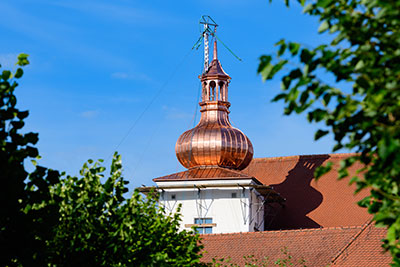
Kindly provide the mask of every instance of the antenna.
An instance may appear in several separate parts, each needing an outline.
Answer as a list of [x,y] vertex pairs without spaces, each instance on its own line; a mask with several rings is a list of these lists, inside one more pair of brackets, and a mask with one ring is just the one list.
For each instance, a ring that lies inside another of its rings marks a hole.
[[203,15],[200,20],[199,23],[204,25],[204,29],[202,30],[201,31],[201,35],[197,41],[193,46],[192,49],[196,49],[196,50],[200,47],[202,39],[203,41],[204,39],[204,66],[203,73],[207,72],[209,67],[209,36],[215,37],[232,55],[240,61],[242,61],[242,59],[237,56],[227,45],[221,41],[216,34],[216,29],[218,25],[216,23],[211,17],[207,15]]
[[210,35],[214,36],[218,25],[216,23],[211,17],[207,15],[203,15],[199,23],[204,25],[204,29],[202,33],[202,36],[204,40],[204,68],[203,72],[207,72],[209,65],[209,35]]

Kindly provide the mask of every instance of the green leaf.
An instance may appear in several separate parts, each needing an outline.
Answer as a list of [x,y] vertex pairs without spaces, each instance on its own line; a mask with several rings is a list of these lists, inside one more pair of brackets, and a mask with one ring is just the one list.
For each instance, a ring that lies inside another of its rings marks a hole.
[[333,2],[333,0],[318,0],[316,4],[319,8],[320,7],[325,8]]
[[322,165],[316,168],[314,175],[316,180],[317,180],[323,176],[323,175],[327,173],[332,169],[333,163],[330,161],[323,165]]
[[323,102],[324,106],[328,106],[332,96],[330,93],[326,93],[323,97]]
[[303,106],[306,102],[309,97],[309,93],[308,91],[304,91],[301,95],[300,100],[300,104]]
[[272,100],[272,102],[276,102],[282,99],[286,99],[287,94],[283,93],[276,95]]
[[275,65],[269,64],[265,65],[264,67],[260,72],[262,76],[263,81],[265,81],[269,79],[270,77],[270,75],[274,66]]
[[288,8],[289,6],[289,0],[283,0],[285,1],[285,4]]
[[360,178],[356,176],[355,176],[351,178],[349,182],[349,185],[353,185],[352,184],[357,182],[360,181]]
[[324,20],[320,25],[318,29],[318,32],[321,33],[325,31],[329,28],[329,24],[328,21]]
[[282,56],[284,53],[286,49],[287,45],[284,43],[282,44],[281,44],[277,54],[279,55],[277,56]]
[[292,79],[288,76],[286,76],[282,78],[281,88],[284,90],[290,89],[289,88],[289,87],[291,83]]
[[311,3],[309,4],[303,8],[303,13],[309,13],[312,9],[313,11],[313,6]]
[[280,46],[284,44],[285,44],[285,39],[283,39],[279,40],[276,44],[275,42],[275,46]]
[[26,118],[27,116],[28,118],[29,112],[30,111],[20,111],[22,112],[18,112],[17,117],[22,120]]
[[308,64],[310,63],[314,55],[314,53],[307,49],[302,49],[301,54],[300,52],[300,56],[301,62]]
[[264,55],[262,56],[261,56],[259,60],[260,60],[259,66],[257,72],[260,73],[269,65],[270,65],[271,59],[272,61],[272,56],[268,55]]
[[303,74],[302,73],[300,69],[297,69],[293,70],[289,73],[288,78],[290,78],[292,80],[296,79],[300,77],[302,77]]
[[21,78],[23,74],[23,70],[20,68],[19,67],[16,71],[15,75],[13,76],[16,78]]
[[324,110],[319,108],[314,110],[310,112],[309,111],[308,118],[310,121],[314,121],[318,122],[326,118],[328,113]]
[[271,76],[270,78],[272,79],[275,74],[280,71],[283,67],[284,66],[286,65],[288,61],[286,60],[282,60],[278,62],[273,68],[270,76]]
[[10,71],[8,70],[4,70],[2,73],[1,78],[2,76],[2,79],[6,80],[10,79],[12,75]]
[[330,132],[325,130],[320,130],[320,128],[315,134],[315,135],[314,139],[317,140],[326,135]]
[[18,55],[18,60],[17,65],[22,66],[28,65],[30,63],[28,59],[29,55],[24,53],[22,53]]
[[300,44],[291,42],[289,44],[289,49],[291,53],[293,56],[297,54],[298,53],[300,48]]
[[363,60],[361,60],[356,64],[355,69],[355,70],[359,70],[363,68],[364,66],[365,65]]

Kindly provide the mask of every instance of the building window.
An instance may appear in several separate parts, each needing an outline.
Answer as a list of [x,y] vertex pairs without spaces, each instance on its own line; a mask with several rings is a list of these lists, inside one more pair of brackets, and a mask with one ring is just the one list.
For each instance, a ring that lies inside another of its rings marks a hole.
[[196,227],[196,229],[195,227],[196,233],[201,234],[211,234],[212,232],[212,227]]
[[237,193],[232,193],[231,196],[233,198],[237,198]]
[[211,234],[212,232],[212,227],[216,225],[212,223],[212,218],[196,218],[194,219],[195,229],[198,234]]
[[195,224],[201,225],[204,224],[212,224],[212,218],[195,218],[194,220]]
[[175,200],[176,199],[176,195],[174,194],[172,194],[171,197],[172,200]]

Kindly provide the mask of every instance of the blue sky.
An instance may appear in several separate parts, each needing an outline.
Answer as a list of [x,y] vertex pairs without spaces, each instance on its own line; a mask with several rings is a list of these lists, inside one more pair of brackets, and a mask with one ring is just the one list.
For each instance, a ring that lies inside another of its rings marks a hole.
[[17,55],[22,52],[29,54],[31,63],[26,69],[17,91],[19,109],[30,109],[25,131],[40,132],[38,147],[42,157],[39,164],[75,175],[88,158],[108,160],[115,150],[122,154],[125,175],[132,187],[152,184],[152,178],[183,170],[176,158],[174,148],[179,135],[194,125],[193,120],[200,117],[199,112],[195,115],[199,85],[198,77],[203,63],[202,47],[198,50],[190,50],[199,37],[199,20],[202,15],[209,15],[219,24],[218,35],[243,61],[239,61],[219,44],[219,58],[225,70],[232,78],[229,90],[229,100],[232,104],[230,117],[232,124],[242,130],[252,141],[256,157],[286,156],[291,155],[329,153],[333,144],[331,136],[315,143],[313,136],[317,126],[308,124],[304,115],[283,116],[283,104],[269,102],[280,90],[279,79],[264,84],[256,72],[259,55],[274,51],[273,44],[283,38],[314,46],[322,40],[317,33],[318,21],[302,14],[301,7],[295,4],[289,9],[279,0],[269,4],[267,0],[228,0],[169,1],[91,0],[70,1],[47,0],[1,0],[0,5],[0,63],[6,68],[12,68]]

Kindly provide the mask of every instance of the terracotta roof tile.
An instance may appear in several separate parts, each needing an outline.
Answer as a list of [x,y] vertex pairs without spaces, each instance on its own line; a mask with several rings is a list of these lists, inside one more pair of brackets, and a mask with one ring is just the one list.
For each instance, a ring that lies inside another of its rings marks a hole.
[[279,259],[283,259],[288,258],[282,253],[282,249],[286,247],[289,253],[292,257],[292,261],[296,267],[299,260],[304,260],[305,266],[346,266],[350,267],[373,266],[388,266],[391,261],[390,253],[385,253],[381,247],[381,239],[386,235],[386,229],[382,228],[377,228],[370,222],[363,226],[347,227],[336,227],[313,229],[255,232],[224,234],[215,234],[201,235],[205,253],[202,259],[203,262],[211,262],[213,258],[217,259],[224,258],[230,258],[231,262],[243,266],[245,262],[243,257],[253,255],[255,259],[261,260],[265,257],[269,257],[269,262],[272,263]]
[[289,253],[292,257],[292,262],[296,264],[299,260],[304,259],[307,266],[326,266],[345,245],[350,242],[355,235],[361,231],[362,227],[344,227],[296,230],[274,231],[222,234],[217,234],[201,235],[205,253],[202,259],[205,262],[211,262],[213,258],[231,258],[231,262],[244,266],[245,261],[242,256],[248,256],[253,255],[257,259],[269,258],[270,263],[274,262],[278,259],[284,259],[285,255],[282,253],[282,249],[286,247]]
[[387,266],[391,261],[391,257],[389,253],[384,251],[384,250],[381,246],[382,242],[380,241],[385,237],[387,230],[384,228],[377,228],[371,223],[366,226],[353,241],[348,244],[334,259],[333,264],[335,266],[362,267],[366,267]]
[[[340,161],[354,154],[325,154],[323,155],[310,155],[254,159],[247,168],[242,171],[242,173],[255,177],[264,184],[271,186],[286,199],[285,208],[278,209],[276,215],[270,223],[269,229],[289,229],[363,225],[372,218],[364,208],[360,208],[356,203],[367,195],[368,191],[363,191],[354,196],[355,185],[348,186],[349,179],[337,180]],[[334,163],[332,170],[317,181],[314,178],[314,172],[316,167],[326,163],[330,161]],[[362,167],[359,163],[353,165],[349,170],[350,177],[355,176],[356,170]]]

